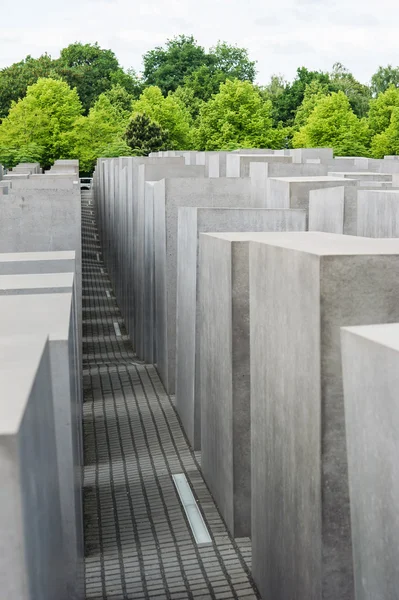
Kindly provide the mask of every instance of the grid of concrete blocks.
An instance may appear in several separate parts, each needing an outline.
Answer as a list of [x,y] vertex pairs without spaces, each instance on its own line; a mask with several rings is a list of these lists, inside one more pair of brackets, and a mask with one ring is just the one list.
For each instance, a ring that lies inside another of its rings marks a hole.
[[42,173],[39,164],[21,164],[7,173],[0,167],[0,503],[0,597],[22,600],[82,600],[84,595],[82,477],[83,456],[82,415],[81,207],[78,161],[58,161],[48,172]]
[[264,600],[369,600],[396,598],[399,587],[399,435],[399,233],[399,159],[393,156],[380,159],[334,157],[331,148],[285,150],[252,149],[229,152],[161,152],[148,156],[97,160],[93,184],[104,259],[138,359],[155,364],[167,392],[175,398],[175,405],[193,450],[201,452],[202,471],[209,488],[233,537],[251,536],[253,577]]

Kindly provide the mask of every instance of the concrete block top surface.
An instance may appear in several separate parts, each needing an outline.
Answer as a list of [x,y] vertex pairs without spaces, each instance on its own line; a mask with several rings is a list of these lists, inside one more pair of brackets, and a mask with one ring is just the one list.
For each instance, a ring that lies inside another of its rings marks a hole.
[[365,339],[399,352],[399,323],[394,323],[392,324],[384,324],[349,327],[344,327],[342,329]]
[[74,279],[74,273],[45,273],[43,274],[22,274],[0,275],[0,294],[7,290],[10,293],[25,290],[38,290],[42,289],[47,290],[56,290],[60,288],[72,291]]
[[42,333],[35,336],[0,336],[0,387],[1,391],[0,398],[0,436],[17,434],[35,378],[47,341],[47,336]]
[[15,295],[6,295],[0,297],[0,336],[8,336],[26,334],[30,335],[37,334],[48,334],[50,340],[67,340],[69,336],[70,317],[72,308],[72,292],[70,293],[63,293]]
[[75,260],[75,251],[52,251],[50,252],[28,252],[6,253],[0,253],[0,262],[14,262],[18,261],[29,262],[61,260]]
[[[394,255],[399,254],[399,238],[372,238],[311,231],[312,232],[286,232],[255,234],[251,234],[251,240],[270,245],[277,246],[319,256],[325,256],[346,255],[350,256],[357,255]],[[254,237],[256,234],[256,241]]]
[[341,181],[347,184],[348,178],[342,177],[337,177],[326,175],[328,176],[308,176],[286,177],[274,177],[270,179],[291,183],[301,183],[335,181]]

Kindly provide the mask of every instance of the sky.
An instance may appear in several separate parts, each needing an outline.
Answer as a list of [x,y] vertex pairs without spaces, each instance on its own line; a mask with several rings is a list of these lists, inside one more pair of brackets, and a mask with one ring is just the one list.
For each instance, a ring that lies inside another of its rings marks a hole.
[[362,83],[367,83],[380,65],[399,66],[399,0],[287,0],[281,1],[257,0],[52,0],[0,0],[0,12],[2,24],[0,31],[0,69],[22,59],[28,54],[37,57],[46,51],[54,58],[58,57],[60,49],[75,41],[97,43],[102,47],[112,49],[124,68],[142,69],[142,55],[153,47],[164,44],[167,39],[179,34],[194,35],[199,44],[208,49],[219,40],[247,48],[252,59],[257,61],[257,83],[267,84],[272,74],[282,74],[287,81],[294,78],[297,67],[304,66],[312,70],[330,70],[334,62],[342,62]]

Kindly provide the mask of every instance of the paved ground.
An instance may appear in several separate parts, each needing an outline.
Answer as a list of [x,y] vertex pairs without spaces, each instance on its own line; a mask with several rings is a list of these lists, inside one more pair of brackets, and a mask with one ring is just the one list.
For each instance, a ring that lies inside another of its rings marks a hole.
[[[229,535],[201,475],[199,464],[200,456],[191,452],[171,400],[167,395],[153,365],[143,365],[136,361],[122,318],[114,298],[106,295],[111,286],[104,264],[96,259],[101,247],[95,239],[94,208],[89,204],[90,194],[85,192],[82,205],[83,277],[83,343],[85,468],[84,472],[85,522],[85,571],[87,600],[240,599],[247,600],[259,598],[250,576],[251,552],[249,539],[234,541]],[[175,473],[184,473],[189,481],[211,535],[212,543],[201,547],[196,545],[171,477]],[[116,335],[113,323],[118,323],[122,336]]]

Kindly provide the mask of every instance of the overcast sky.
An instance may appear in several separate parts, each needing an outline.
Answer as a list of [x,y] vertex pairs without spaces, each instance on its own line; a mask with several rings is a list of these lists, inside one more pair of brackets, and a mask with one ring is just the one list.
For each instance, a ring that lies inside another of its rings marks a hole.
[[75,41],[95,42],[114,51],[123,67],[141,70],[141,57],[147,50],[164,43],[166,39],[182,33],[193,34],[199,43],[208,48],[220,40],[248,48],[252,59],[257,60],[258,82],[266,84],[272,74],[279,73],[289,79],[293,79],[297,67],[302,65],[312,69],[329,70],[334,62],[342,62],[361,82],[367,82],[380,64],[399,66],[399,0],[286,0],[282,1],[258,0],[21,0],[0,0],[2,22],[0,34],[0,68],[22,59],[28,54],[37,57],[46,51],[56,58],[61,48]]

